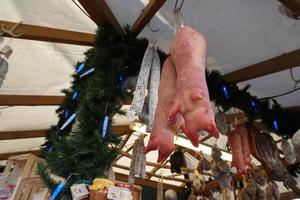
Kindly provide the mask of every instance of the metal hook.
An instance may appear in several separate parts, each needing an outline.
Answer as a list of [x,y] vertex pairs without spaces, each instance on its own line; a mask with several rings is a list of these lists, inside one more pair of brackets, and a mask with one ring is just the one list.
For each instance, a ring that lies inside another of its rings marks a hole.
[[4,33],[6,33],[13,37],[19,37],[23,35],[23,33],[18,33],[20,34],[15,33],[15,31],[23,22],[21,21],[17,23],[15,25],[9,29],[6,29],[4,24],[1,24],[1,31],[2,35]]
[[182,10],[181,9],[185,0],[182,0],[180,6],[178,6],[178,0],[176,0],[174,8],[174,10],[178,9]]
[[174,7],[174,10],[173,10],[175,18],[175,33],[177,29],[177,28],[181,27],[181,29],[184,25],[183,24],[181,12],[182,5],[183,7],[184,0],[182,0],[180,5],[179,6],[178,0],[176,0]]

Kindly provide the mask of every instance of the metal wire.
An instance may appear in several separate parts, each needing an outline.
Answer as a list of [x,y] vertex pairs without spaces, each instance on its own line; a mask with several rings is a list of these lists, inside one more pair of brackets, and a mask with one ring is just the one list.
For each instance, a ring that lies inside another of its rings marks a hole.
[[287,95],[299,90],[300,90],[300,87],[297,88],[297,85],[300,84],[300,79],[296,79],[294,76],[292,68],[290,68],[290,73],[291,79],[295,82],[295,86],[294,84],[293,90],[288,91],[277,95],[267,97],[259,98],[259,100],[271,99]]
[[300,90],[300,87],[296,88],[287,92],[277,95],[267,97],[261,98],[258,99],[260,100],[271,99],[283,96],[287,95],[296,91]]
[[290,68],[290,73],[291,79],[295,82],[294,89],[296,89],[297,85],[300,84],[300,79],[297,80],[294,76],[293,74],[293,70],[294,69]]
[[177,9],[181,9],[185,0],[181,0],[181,3],[179,7],[178,5],[178,1],[180,0],[176,0],[174,8],[174,10]]
[[84,14],[92,20],[88,13],[83,9],[82,9],[80,5],[79,7],[79,4],[74,0],[71,1],[84,13]]

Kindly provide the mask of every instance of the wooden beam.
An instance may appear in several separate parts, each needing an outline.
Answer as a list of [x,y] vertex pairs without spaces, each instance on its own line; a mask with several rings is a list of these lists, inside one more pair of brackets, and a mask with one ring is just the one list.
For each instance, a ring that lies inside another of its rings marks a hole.
[[24,151],[20,152],[4,153],[0,154],[0,161],[3,160],[7,160],[9,157],[23,154],[29,154],[27,153],[33,154],[37,156],[40,156],[41,154],[41,150],[33,150],[31,151]]
[[[95,38],[95,34],[79,32],[60,29],[44,27],[40,26],[25,24],[21,24],[16,30],[17,33],[22,33],[24,34],[17,38],[22,39],[26,39],[43,41],[59,43],[73,44],[78,45],[83,45],[92,46],[94,43]],[[8,29],[16,24],[15,22],[11,22],[5,21],[0,20],[0,24],[5,26]],[[5,33],[4,33],[3,37],[11,37],[11,36]]]
[[112,26],[117,32],[121,34],[125,34],[125,32],[124,30],[119,23],[109,7],[105,0],[79,0],[79,2],[87,12],[92,20],[99,26],[108,25]]
[[[149,187],[156,189],[157,189],[157,182],[155,181],[142,179],[140,178],[135,178],[135,184],[142,186]],[[164,190],[171,189],[172,189],[178,192],[183,192],[184,190],[184,188],[183,187],[179,187],[174,185],[164,183],[163,186]],[[127,182],[128,180],[128,175],[123,174],[119,173],[115,173],[115,176],[117,180]]]
[[166,1],[167,0],[151,0],[140,15],[139,16],[132,27],[130,31],[135,35],[137,36],[143,29],[146,25],[156,13],[162,6]]
[[[146,175],[149,176],[153,176],[158,178],[162,178],[162,179],[175,181],[187,183],[187,182],[191,182],[192,181],[188,180],[180,178],[176,178],[175,175],[177,174],[173,174],[170,176],[166,176],[157,174],[150,172],[146,172]],[[122,169],[129,171],[130,171],[130,168],[129,167],[117,164],[113,164],[113,168],[114,167]],[[181,175],[183,174],[178,174]]]
[[224,75],[224,79],[228,82],[240,82],[245,81],[259,77],[281,71],[300,66],[300,49],[297,49],[297,50],[287,53],[281,55],[264,61],[238,70]]
[[296,111],[300,112],[300,106],[291,106],[293,107],[288,107],[284,108],[284,110],[291,111]]
[[295,15],[300,16],[300,0],[279,0],[280,2],[293,12],[293,14],[297,14]]
[[[157,167],[153,167],[152,171],[151,169],[150,175],[148,175],[144,178],[147,179],[149,179],[153,176],[151,174],[154,174],[161,168]],[[167,162],[166,158],[167,160],[167,157],[163,159],[160,163],[165,165]]]
[[0,95],[0,106],[43,106],[60,105],[63,101],[65,97],[66,96],[41,96],[23,95]]
[[27,131],[14,131],[0,132],[0,140],[6,140],[19,139],[30,138],[45,137],[46,133],[45,134],[45,130],[29,130]]
[[[146,161],[146,165],[152,166],[155,167],[167,169],[171,169],[171,166],[170,165],[160,164],[162,163],[157,163]],[[126,157],[132,159],[132,155],[124,151],[120,151],[120,155],[121,154]],[[184,168],[186,167],[181,167],[181,170],[185,172],[192,173],[194,172],[194,169]],[[205,172],[204,175],[207,175]]]
[[[0,132],[0,140],[6,140],[19,139],[30,138],[43,137],[47,134],[44,132],[47,130],[29,130],[27,131],[12,131]],[[113,131],[120,136],[121,136],[133,133],[132,132],[128,125],[117,125],[113,126]]]
[[131,134],[133,132],[130,128],[129,125],[113,125],[113,127],[112,127],[114,132],[120,136]]
[[290,191],[288,192],[286,192],[280,193],[280,200],[287,200],[296,199],[294,198],[298,196],[294,193],[296,192]]

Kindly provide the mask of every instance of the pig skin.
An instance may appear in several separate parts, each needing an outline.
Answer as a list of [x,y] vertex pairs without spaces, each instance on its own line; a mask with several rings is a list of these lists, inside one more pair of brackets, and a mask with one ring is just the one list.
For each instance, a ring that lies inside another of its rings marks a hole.
[[236,168],[238,172],[241,172],[246,173],[246,168],[243,155],[242,146],[242,141],[241,137],[238,132],[234,131],[230,131],[232,132],[229,132],[228,137],[229,144],[231,148],[232,152],[232,165]]
[[185,125],[184,132],[195,147],[199,145],[199,132],[202,130],[208,131],[212,136],[219,138],[219,132],[215,125],[214,114],[210,102],[208,90],[205,77],[206,43],[205,39],[201,33],[197,32],[191,28],[186,26],[177,30],[173,38],[171,46],[171,57],[176,69],[177,78],[176,83],[176,99],[169,113],[169,119],[174,119],[179,111],[181,113],[185,121]]
[[158,163],[164,159],[172,153],[174,146],[174,136],[179,129],[180,128],[184,128],[184,120],[181,114],[177,113],[170,121],[168,117],[168,113],[170,109],[174,102],[175,95],[175,91],[176,73],[175,68],[170,57],[168,57],[164,63],[162,71],[161,82],[160,80],[158,99],[158,103],[155,115],[154,123],[149,142],[145,149],[144,153],[148,153],[149,151],[158,150],[159,155],[158,158]]
[[243,156],[245,164],[249,166],[252,166],[250,154],[249,139],[248,131],[244,125],[240,124],[235,127],[236,132],[238,132],[240,134],[242,145],[240,148],[242,148]]

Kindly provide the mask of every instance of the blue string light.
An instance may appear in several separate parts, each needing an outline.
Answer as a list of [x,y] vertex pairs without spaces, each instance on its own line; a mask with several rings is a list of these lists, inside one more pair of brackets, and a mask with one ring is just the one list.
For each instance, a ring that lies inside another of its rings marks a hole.
[[279,129],[277,120],[273,120],[273,126],[276,131],[280,130]]
[[121,94],[124,95],[125,91],[125,86],[124,77],[121,75],[118,76],[118,81],[119,87],[121,91]]
[[65,184],[66,183],[62,182],[59,184],[58,185],[55,189],[50,198],[50,200],[55,200],[56,198],[63,189],[65,185]]
[[53,150],[53,145],[49,143],[47,143],[46,146],[46,151],[48,152],[52,152]]
[[64,117],[67,118],[68,118],[69,114],[69,109],[66,109],[64,112]]
[[76,73],[78,73],[82,71],[84,69],[85,65],[84,63],[83,63],[79,65],[76,71]]
[[81,78],[95,71],[95,68],[92,68],[88,70],[87,71],[80,75],[80,79]]
[[103,123],[102,132],[102,138],[105,138],[107,130],[109,118],[108,116],[105,116]]
[[78,92],[76,91],[74,91],[72,96],[72,100],[75,100],[77,97],[78,96]]
[[223,85],[222,86],[222,90],[224,97],[228,100],[229,99],[229,95],[228,88],[225,84]]
[[258,111],[257,105],[255,101],[256,100],[251,99],[251,105],[253,109],[257,114]]
[[64,129],[66,127],[75,119],[76,115],[76,113],[72,114],[62,126],[61,125],[60,131]]
[[57,138],[60,142],[63,138],[61,135],[58,135]]

